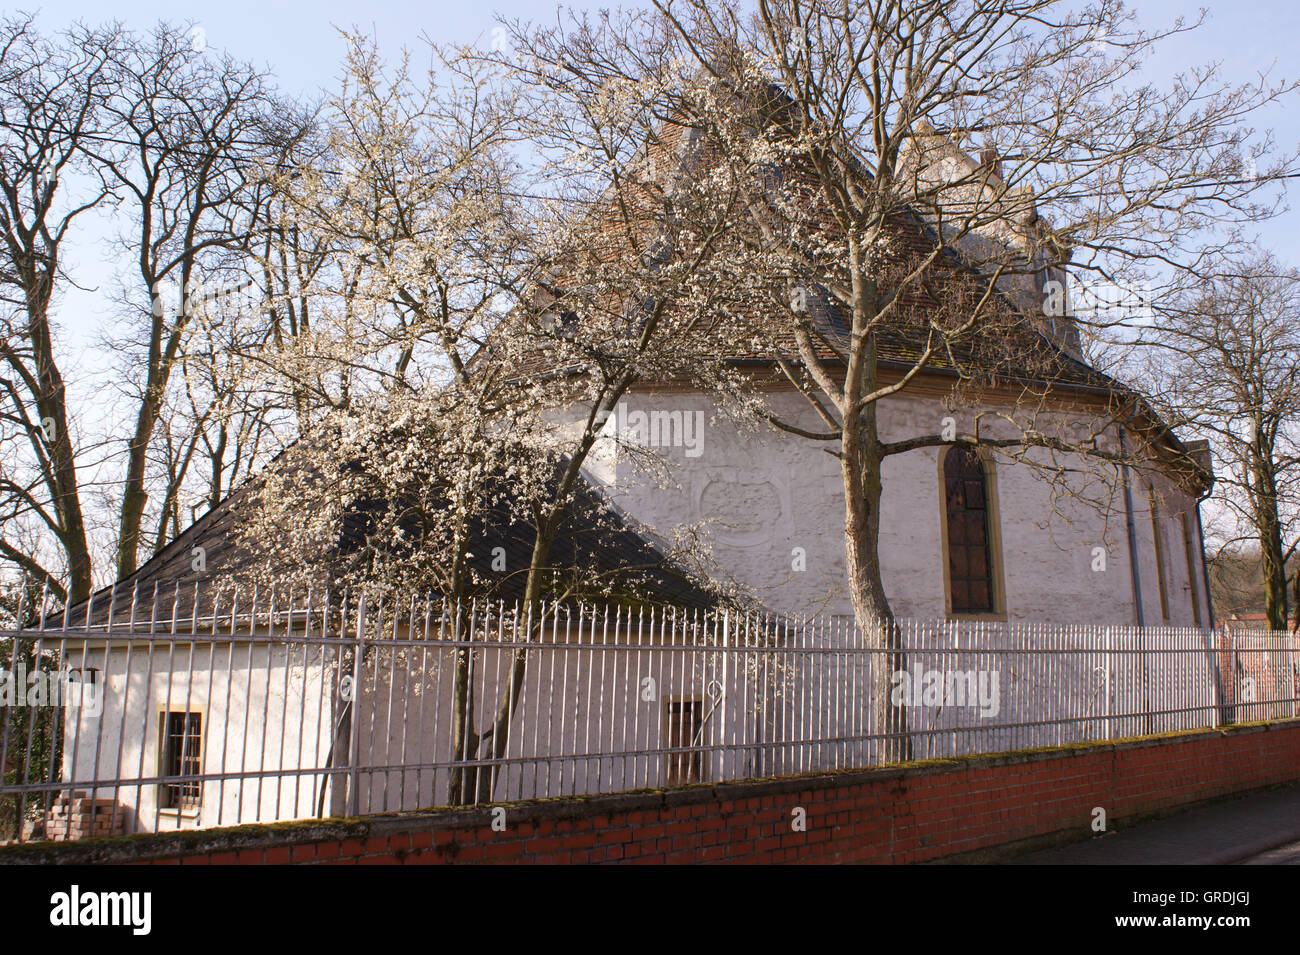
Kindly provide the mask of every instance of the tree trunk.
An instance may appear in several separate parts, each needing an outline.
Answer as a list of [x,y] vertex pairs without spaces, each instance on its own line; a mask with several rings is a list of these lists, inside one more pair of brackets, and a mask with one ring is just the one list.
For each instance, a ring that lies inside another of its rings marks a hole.
[[1288,602],[1286,574],[1283,565],[1283,552],[1279,529],[1275,523],[1269,526],[1266,535],[1261,533],[1262,553],[1262,572],[1265,589],[1265,606],[1269,627],[1272,631],[1285,631],[1288,627]]
[[[535,541],[522,605],[525,609],[527,626],[526,641],[540,640],[542,623],[541,603],[542,575],[540,570],[546,565],[562,514],[561,510],[540,524]],[[505,757],[510,731],[510,722],[521,694],[526,674],[528,649],[515,650],[508,675],[508,685],[502,693],[492,725],[485,735],[488,739],[489,749],[485,755],[490,759],[499,760]],[[494,762],[488,766],[476,768],[475,773],[477,783],[476,802],[490,802],[495,785],[500,773],[500,763]]]
[[140,540],[140,531],[148,495],[144,488],[148,444],[157,421],[156,404],[153,396],[157,387],[155,383],[150,383],[138,414],[134,434],[128,446],[128,465],[123,489],[118,538],[118,579],[125,579],[137,570],[137,557]]
[[[452,756],[453,764],[448,777],[448,802],[452,805],[461,805],[474,801],[478,789],[477,768],[464,766],[468,755],[477,753],[481,741],[472,726],[475,695],[470,673],[471,651],[469,647],[458,647],[455,652],[452,711]],[[458,641],[464,641],[466,632],[459,606],[453,606],[452,637]]]
[[49,294],[53,273],[43,274],[33,269],[24,277],[27,290],[28,332],[37,379],[36,406],[49,450],[52,483],[55,493],[53,503],[59,523],[59,536],[68,564],[67,607],[80,603],[89,597],[92,585],[91,563],[76,471],[76,462],[67,422],[66,387],[54,358],[48,318]]
[[1261,552],[1261,570],[1269,628],[1274,631],[1286,631],[1288,623],[1288,596],[1281,522],[1278,511],[1278,498],[1272,454],[1261,448],[1254,456],[1250,466],[1253,473],[1254,521]]
[[912,758],[905,709],[890,702],[893,675],[906,667],[900,632],[889,605],[881,577],[879,555],[880,509],[883,487],[881,478],[883,459],[879,451],[874,403],[858,415],[846,415],[841,470],[846,509],[845,532],[847,575],[856,622],[871,650],[870,715],[872,732],[885,736],[880,751],[886,763],[903,762]]
[[[461,805],[471,802],[478,787],[475,771],[471,768],[468,772],[463,766],[468,756],[478,752],[480,739],[473,727],[473,715],[475,696],[471,670],[472,650],[466,646],[459,646],[455,648],[453,675],[452,725],[452,765],[448,777],[448,804]],[[454,642],[467,642],[471,634],[462,613],[466,576],[467,530],[463,523],[458,529],[453,542],[455,557],[453,564],[450,590],[452,615],[451,634]]]

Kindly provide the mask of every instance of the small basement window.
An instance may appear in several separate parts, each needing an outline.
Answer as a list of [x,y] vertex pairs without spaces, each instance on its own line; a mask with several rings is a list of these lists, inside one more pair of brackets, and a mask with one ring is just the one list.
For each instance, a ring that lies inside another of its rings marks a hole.
[[[164,777],[198,776],[201,772],[202,716],[196,712],[173,711],[160,713],[160,766]],[[161,784],[160,804],[163,809],[186,810],[197,810],[200,804],[202,785],[198,779]]]
[[703,777],[703,750],[695,749],[702,734],[702,701],[698,699],[665,700],[666,732],[666,746],[671,749],[691,749],[686,752],[667,752],[666,781],[667,786],[683,785],[701,781]]

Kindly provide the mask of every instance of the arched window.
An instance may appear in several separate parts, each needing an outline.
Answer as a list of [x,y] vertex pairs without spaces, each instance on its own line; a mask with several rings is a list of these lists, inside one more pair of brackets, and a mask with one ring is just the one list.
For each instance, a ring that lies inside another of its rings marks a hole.
[[983,463],[973,450],[962,447],[951,447],[945,456],[943,468],[945,491],[946,536],[950,594],[950,609],[953,614],[991,613],[996,610],[995,601],[993,555],[991,540],[990,501],[988,483]]

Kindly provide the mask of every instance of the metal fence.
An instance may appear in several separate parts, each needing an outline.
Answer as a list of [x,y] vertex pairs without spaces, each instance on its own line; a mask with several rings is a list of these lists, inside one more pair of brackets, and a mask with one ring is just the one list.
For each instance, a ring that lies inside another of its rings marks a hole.
[[1289,633],[1112,626],[899,620],[891,649],[841,616],[801,620],[725,611],[550,605],[534,616],[500,603],[449,604],[434,598],[320,598],[308,593],[179,593],[95,614],[88,608],[85,623],[41,618],[32,630],[0,631],[0,840],[76,837],[620,791],[878,765],[893,760],[1009,751],[1297,716],[1300,648]]

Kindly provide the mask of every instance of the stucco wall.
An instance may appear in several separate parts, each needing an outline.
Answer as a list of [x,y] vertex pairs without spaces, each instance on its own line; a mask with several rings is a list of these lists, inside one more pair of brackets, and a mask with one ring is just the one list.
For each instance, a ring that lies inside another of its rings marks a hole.
[[[266,644],[161,643],[150,653],[139,641],[127,649],[121,641],[108,652],[92,645],[77,662],[100,670],[105,682],[102,711],[72,710],[64,731],[63,780],[76,780],[77,789],[116,799],[125,809],[125,832],[152,832],[316,815],[321,778],[314,774],[281,776],[278,770],[324,766],[330,743],[332,667],[317,648]],[[95,786],[116,779],[156,779],[162,775],[161,715],[165,712],[190,712],[202,715],[202,772],[229,776],[202,783],[201,809],[180,811],[160,808],[160,787],[156,781],[133,787]]]
[[[666,481],[609,440],[592,460],[589,472],[630,515],[668,539],[679,528],[700,528],[717,565],[771,609],[784,612],[848,614],[843,539],[844,506],[838,464],[825,444],[767,427],[744,431],[720,414],[710,396],[676,391],[631,393],[605,427],[610,434],[637,435],[627,422],[636,412],[659,413],[658,426],[643,429],[671,475]],[[1111,468],[1076,455],[1059,461],[1073,470],[1063,484],[1050,479],[1056,471],[999,456],[993,462],[1006,619],[1061,623],[1136,623],[1124,496]],[[884,467],[883,527],[880,548],[884,582],[894,613],[910,618],[945,617],[945,558],[942,551],[940,449],[927,448],[888,458]],[[1160,476],[1134,473],[1132,495],[1145,624],[1162,624],[1147,487],[1152,482],[1162,515],[1170,625],[1192,625],[1193,619],[1186,555],[1178,514],[1186,509],[1199,562],[1194,503]],[[939,398],[899,397],[882,401],[880,419],[884,441],[939,432],[950,413],[962,434],[974,429],[974,412],[946,411]],[[768,397],[772,410],[815,431],[820,424],[798,395],[777,392]],[[704,427],[689,447],[673,424],[691,416]],[[1199,586],[1202,625],[1209,624],[1203,587]],[[997,422],[986,419],[981,433],[997,432]],[[798,569],[798,548],[803,548],[803,570]]]

